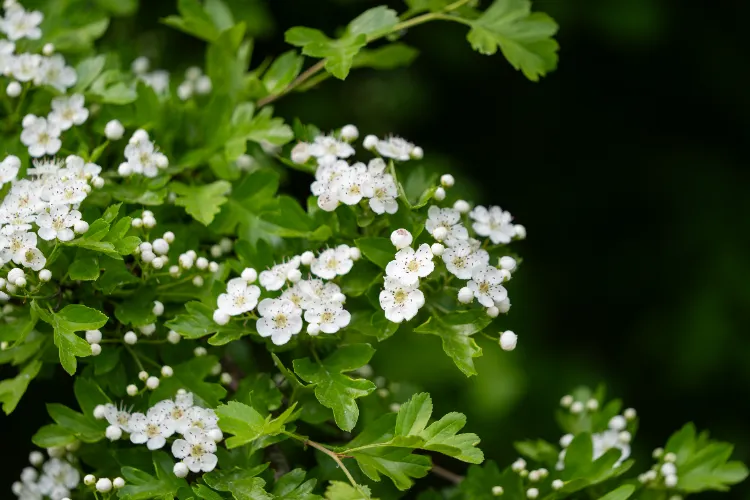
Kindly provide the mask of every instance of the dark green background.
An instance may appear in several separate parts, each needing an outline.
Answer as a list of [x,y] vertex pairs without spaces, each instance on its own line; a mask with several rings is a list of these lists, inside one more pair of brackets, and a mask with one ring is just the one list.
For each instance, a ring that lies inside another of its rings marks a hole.
[[[456,175],[459,185],[476,187],[475,201],[499,204],[528,228],[528,240],[515,246],[525,263],[508,287],[513,307],[503,326],[519,334],[519,347],[511,354],[480,338],[485,355],[476,362],[481,376],[467,380],[443,354],[436,338],[398,335],[379,346],[373,365],[378,373],[395,382],[411,382],[432,393],[437,413],[458,410],[469,416],[469,429],[482,435],[485,455],[506,464],[515,458],[511,442],[527,437],[560,438],[552,415],[560,397],[577,385],[607,383],[610,393],[638,410],[642,422],[633,448],[643,470],[650,452],[687,420],[712,430],[714,437],[737,443],[736,457],[750,462],[748,390],[750,383],[750,281],[750,177],[745,146],[749,117],[746,23],[750,8],[739,2],[672,2],[653,0],[536,1],[535,8],[551,13],[560,23],[560,69],[539,83],[528,82],[499,56],[490,58],[474,53],[466,43],[464,26],[440,24],[416,28],[403,39],[422,51],[413,67],[391,72],[357,71],[344,83],[331,80],[307,94],[287,97],[277,105],[277,112],[288,119],[296,117],[328,129],[355,122],[363,133],[398,133],[423,146],[428,160],[435,159]],[[329,33],[375,3],[369,1],[275,0],[269,3],[278,26],[255,48],[254,63],[284,50],[282,30],[295,25],[317,26]],[[2,418],[4,445],[13,459],[24,460],[32,432],[46,421],[44,402],[71,398],[68,378],[60,371],[58,381],[36,382],[11,418]],[[156,29],[155,37],[142,38],[135,47],[167,50],[159,66],[177,70],[202,60],[201,44],[155,23],[156,17],[173,12],[173,2],[142,3],[138,24],[122,21],[113,29]],[[305,195],[308,180],[294,177],[293,192]],[[749,498],[749,486],[737,487],[731,498]],[[461,473],[462,465],[445,461],[438,463]],[[17,470],[5,471],[9,485]]]

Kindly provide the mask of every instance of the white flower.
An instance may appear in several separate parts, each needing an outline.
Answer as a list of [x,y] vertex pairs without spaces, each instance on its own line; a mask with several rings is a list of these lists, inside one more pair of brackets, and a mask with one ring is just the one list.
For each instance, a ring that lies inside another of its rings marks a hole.
[[450,208],[439,208],[433,205],[428,210],[428,218],[425,223],[425,227],[430,234],[434,236],[437,228],[445,228],[445,236],[442,237],[442,241],[448,246],[452,246],[459,242],[468,239],[468,232],[464,226],[460,224],[460,214],[457,210]]
[[503,281],[502,273],[496,268],[491,266],[477,266],[472,269],[472,279],[467,283],[467,287],[472,290],[479,303],[486,307],[494,307],[495,303],[499,302],[507,298],[507,291],[501,284]]
[[307,310],[304,317],[309,323],[317,325],[322,332],[332,334],[347,326],[351,319],[351,314],[347,311],[339,304],[334,303],[327,305],[316,305]]
[[42,62],[42,56],[35,54],[24,53],[17,56],[9,61],[7,71],[17,80],[21,82],[26,82],[37,79],[40,73]]
[[305,309],[309,306],[311,302],[307,296],[307,294],[299,287],[299,283],[295,283],[294,285],[288,288],[282,292],[280,298],[291,301],[297,308],[301,309]]
[[165,94],[169,87],[170,77],[168,70],[156,70],[152,72],[139,75],[140,79],[149,86],[158,94]]
[[340,245],[334,249],[328,249],[322,252],[315,261],[311,264],[310,269],[313,274],[324,279],[332,279],[339,275],[345,275],[350,271],[353,265],[349,248],[347,245]]
[[31,269],[34,271],[39,271],[45,267],[46,259],[43,253],[35,247],[26,247],[21,252],[21,258],[19,263],[26,267]]
[[0,186],[8,182],[15,180],[20,168],[21,164],[20,159],[13,155],[8,155],[0,164]]
[[417,284],[420,278],[426,277],[434,271],[434,264],[432,260],[433,256],[429,244],[422,244],[416,251],[412,248],[407,247],[398,251],[395,256],[395,260],[391,261],[386,267],[386,275],[400,280],[405,285]]
[[175,431],[175,427],[166,410],[155,406],[149,409],[146,415],[139,413],[132,414],[129,422],[131,443],[140,444],[146,443],[149,450],[156,450],[162,448],[166,443],[166,439],[173,435]]
[[219,310],[231,316],[239,315],[252,310],[257,304],[260,294],[260,290],[257,286],[253,285],[248,286],[247,281],[241,278],[234,278],[227,283],[227,292],[220,295],[217,300],[217,305]]
[[62,130],[68,130],[73,125],[81,125],[86,121],[89,115],[89,111],[84,106],[84,96],[80,94],[74,94],[69,97],[57,97],[53,99],[51,103],[52,111],[48,116],[49,121],[54,123]]
[[343,159],[352,156],[355,152],[351,145],[344,141],[340,141],[334,137],[330,136],[318,136],[310,146],[308,150],[309,154],[317,158],[319,164],[323,165],[332,164],[338,159]]
[[396,200],[398,193],[397,187],[393,178],[389,173],[378,177],[371,178],[370,182],[365,185],[365,196],[369,198],[369,205],[373,212],[380,214],[386,213],[391,214],[398,212],[398,204]]
[[278,264],[274,266],[269,270],[265,270],[260,273],[258,278],[261,286],[269,291],[275,291],[281,289],[286,282],[289,271],[298,267],[300,263],[295,259],[287,263]]
[[401,161],[405,161],[409,160],[415,145],[399,137],[392,137],[384,140],[379,140],[375,146],[375,148],[380,155],[386,157],[395,159]]
[[489,254],[483,250],[474,250],[469,242],[459,242],[444,251],[442,257],[447,269],[458,278],[467,280],[472,277],[472,271],[474,267],[482,265],[487,265],[489,261]]
[[409,285],[403,284],[400,280],[387,276],[385,279],[385,289],[380,292],[379,299],[380,304],[385,313],[386,318],[390,321],[397,323],[412,319],[423,305],[425,301],[423,293],[417,287],[417,283]]
[[[8,76],[11,74],[15,56],[14,54],[15,50],[15,43],[7,40],[0,40],[0,74]],[[20,85],[16,82],[10,82],[17,84],[12,87],[18,87],[18,95],[20,95]]]
[[218,428],[218,417],[212,409],[203,408],[198,406],[194,406],[186,410],[186,417],[189,422],[189,428],[197,428],[206,432]]
[[301,310],[290,301],[283,299],[263,299],[258,306],[258,312],[261,316],[256,323],[256,327],[259,334],[263,337],[271,337],[272,342],[276,345],[281,345],[285,344],[290,340],[292,335],[296,335],[301,331],[302,325]]
[[47,58],[43,58],[33,81],[38,85],[44,84],[49,85],[62,92],[73,86],[77,80],[77,75],[74,69],[70,66],[66,66],[64,58],[58,54]]
[[44,17],[42,13],[38,11],[27,12],[22,8],[17,8],[6,12],[6,16],[0,23],[0,30],[6,34],[9,39],[14,41],[24,38],[35,40],[41,38],[42,33],[39,27]]
[[119,409],[111,403],[104,405],[104,417],[110,425],[115,426],[126,432],[130,432],[130,413],[123,409]]
[[6,262],[13,260],[16,264],[20,264],[23,257],[23,251],[27,248],[35,248],[37,243],[37,237],[36,233],[16,232],[6,236],[0,233],[0,259]]
[[42,473],[39,479],[38,486],[41,493],[48,496],[54,500],[58,500],[70,496],[70,491],[76,488],[80,481],[80,474],[78,470],[66,461],[56,458],[51,458],[42,466]]
[[475,232],[480,236],[489,237],[494,244],[504,243],[509,243],[516,234],[516,230],[512,222],[512,217],[510,213],[496,206],[492,206],[489,210],[482,206],[476,206],[468,215],[475,221],[472,226]]
[[70,228],[74,226],[77,222],[81,220],[81,213],[76,210],[70,210],[69,205],[54,205],[50,210],[39,215],[36,222],[39,227],[38,234],[44,240],[49,241],[55,239],[62,241],[71,241],[75,236],[74,231]]
[[172,452],[175,457],[182,460],[189,470],[195,473],[200,472],[210,472],[216,467],[218,460],[215,454],[217,448],[216,444],[208,435],[198,428],[191,428],[183,435],[184,439],[177,439],[172,445]]
[[149,140],[147,134],[144,139],[134,134],[124,152],[126,159],[132,173],[141,174],[147,177],[152,178],[158,175],[159,169],[168,167],[168,161],[165,155],[156,150],[154,143]]
[[35,157],[40,157],[46,155],[53,155],[58,152],[61,146],[60,133],[60,129],[56,124],[49,122],[44,118],[35,117],[27,122],[28,126],[24,125],[20,138],[22,143],[28,147],[30,156]]
[[191,420],[188,412],[193,406],[193,393],[176,394],[175,400],[164,400],[156,404],[153,408],[163,412],[166,414],[165,420],[169,425],[173,427],[175,431],[181,434],[185,433],[191,426]]

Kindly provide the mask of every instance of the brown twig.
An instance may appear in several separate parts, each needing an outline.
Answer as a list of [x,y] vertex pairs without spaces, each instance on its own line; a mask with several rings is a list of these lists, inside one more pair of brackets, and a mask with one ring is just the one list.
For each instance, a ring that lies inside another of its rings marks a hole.
[[433,464],[431,472],[438,476],[443,478],[452,483],[456,485],[460,483],[464,480],[464,476],[455,473],[440,466]]

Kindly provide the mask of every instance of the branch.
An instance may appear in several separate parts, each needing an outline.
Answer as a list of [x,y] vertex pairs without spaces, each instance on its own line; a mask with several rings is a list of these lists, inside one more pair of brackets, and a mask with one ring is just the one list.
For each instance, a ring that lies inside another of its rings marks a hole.
[[443,478],[456,485],[460,483],[464,480],[464,476],[462,476],[444,468],[433,463],[432,467],[431,472],[438,476]]

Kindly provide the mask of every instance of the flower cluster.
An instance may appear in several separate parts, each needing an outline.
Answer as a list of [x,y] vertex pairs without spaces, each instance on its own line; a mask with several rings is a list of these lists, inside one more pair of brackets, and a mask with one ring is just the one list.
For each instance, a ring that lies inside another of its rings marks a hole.
[[299,142],[294,148],[291,155],[293,161],[297,163],[305,163],[314,157],[316,165],[315,181],[311,184],[311,191],[318,199],[318,205],[322,210],[333,211],[341,203],[348,205],[357,205],[364,199],[368,200],[369,207],[375,213],[380,214],[387,213],[392,214],[398,212],[398,204],[396,200],[398,193],[397,185],[392,175],[386,172],[387,165],[382,157],[390,158],[400,161],[422,157],[421,149],[400,138],[378,139],[374,136],[367,136],[364,142],[365,148],[372,150],[381,156],[370,160],[367,165],[361,162],[350,164],[346,159],[355,155],[355,150],[350,143],[358,137],[359,133],[355,126],[347,125],[341,129],[338,135],[323,135],[316,137],[312,143]]
[[[346,298],[338,285],[328,280],[347,274],[361,255],[358,248],[344,245],[322,251],[317,257],[310,251],[297,255],[258,274],[254,268],[246,268],[239,278],[233,278],[227,284],[226,293],[219,295],[213,317],[214,321],[221,325],[227,324],[232,317],[249,313],[257,307],[259,318],[256,324],[257,331],[263,337],[270,337],[274,344],[282,345],[301,332],[304,320],[308,322],[307,333],[314,336],[321,332],[333,334],[349,324],[352,315],[343,307]],[[261,287],[270,293],[281,290],[287,283],[291,284],[279,296],[260,299]],[[310,267],[310,272],[319,278],[302,279],[302,265]],[[257,279],[260,287],[253,284]]]
[[[10,190],[0,204],[0,265],[11,263],[39,272],[40,281],[48,281],[51,276],[43,269],[46,263],[46,257],[38,247],[39,239],[52,242],[72,240],[76,234],[82,234],[88,231],[88,223],[82,219],[77,207],[84,201],[93,187],[101,187],[104,181],[98,175],[102,169],[98,165],[86,162],[78,156],[69,156],[63,161],[55,159],[35,162],[33,168],[28,169],[26,179],[15,179],[21,164],[16,156],[7,156],[0,165],[1,180],[12,183]],[[0,282],[0,288],[4,287],[12,293],[15,287],[26,285],[26,278],[22,269],[16,268],[8,273],[7,283]]]
[[434,270],[433,253],[429,245],[423,244],[416,250],[410,247],[413,240],[411,233],[403,228],[392,232],[391,241],[398,250],[394,258],[386,267],[386,275],[384,281],[384,289],[380,292],[379,301],[387,319],[396,323],[412,319],[425,303],[424,295],[419,288],[419,279],[429,276]]
[[68,97],[64,96],[54,98],[51,103],[52,111],[45,117],[41,117],[31,114],[25,116],[22,122],[23,130],[20,137],[22,143],[27,146],[30,157],[38,158],[47,155],[54,155],[60,150],[62,143],[60,138],[62,131],[68,130],[74,125],[82,125],[87,119],[90,113],[84,106],[84,97],[80,94],[74,94]]
[[[517,473],[523,478],[528,479],[529,483],[538,483],[548,477],[549,473],[548,469],[542,468],[531,470],[527,470],[527,464],[524,459],[520,458],[511,465],[511,470]],[[539,485],[526,489],[526,497],[532,500],[538,498],[540,494],[540,490]],[[553,490],[559,490],[565,485],[560,479],[556,479],[551,482],[551,486]],[[501,486],[496,486],[491,489],[494,496],[499,496],[505,492]]]
[[209,472],[215,468],[218,460],[215,454],[217,443],[223,440],[223,435],[218,426],[218,417],[213,410],[194,405],[193,394],[180,390],[174,399],[163,400],[148,409],[146,413],[132,413],[111,404],[97,406],[94,410],[94,418],[105,419],[110,424],[106,431],[107,439],[118,440],[126,433],[133,444],[145,444],[149,450],[162,449],[175,434],[181,436],[172,442],[171,450],[174,457],[180,460],[174,467],[174,473],[180,477],[185,477],[188,471],[197,472]]
[[44,495],[52,500],[63,500],[70,497],[72,492],[80,483],[80,474],[77,468],[63,458],[50,455],[50,459],[46,461],[42,452],[35,451],[30,454],[30,461],[33,466],[24,468],[18,481],[12,485],[12,491],[20,500],[40,500]]
[[168,158],[156,148],[155,143],[151,141],[147,132],[142,129],[137,129],[131,137],[128,146],[125,147],[124,155],[127,161],[120,164],[118,168],[118,174],[124,177],[139,174],[149,178],[157,177],[159,171],[167,168],[169,164]]
[[679,480],[677,473],[678,472],[676,464],[677,456],[673,453],[664,453],[664,449],[658,448],[653,451],[653,458],[660,460],[652,469],[643,473],[638,476],[638,480],[643,484],[650,483],[656,483],[661,480],[666,488],[675,488]]
[[205,95],[210,93],[212,89],[212,83],[210,77],[203,74],[201,68],[194,66],[187,69],[185,73],[185,80],[178,86],[176,91],[179,99],[184,101],[190,99],[194,94],[201,95]]
[[149,72],[150,66],[150,60],[146,57],[142,56],[135,59],[131,64],[131,69],[138,79],[150,87],[159,95],[166,95],[168,92],[170,81],[170,75],[168,71],[159,69]]

